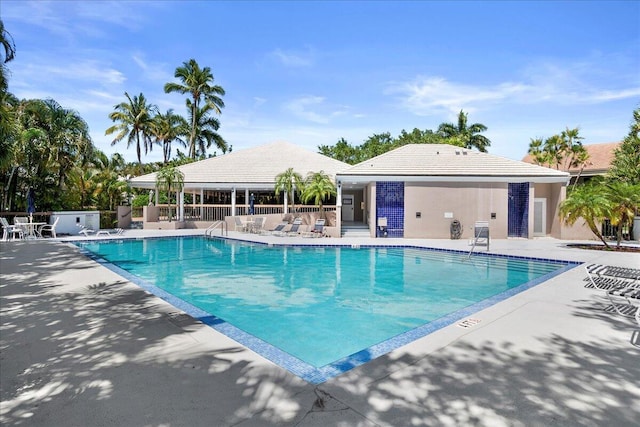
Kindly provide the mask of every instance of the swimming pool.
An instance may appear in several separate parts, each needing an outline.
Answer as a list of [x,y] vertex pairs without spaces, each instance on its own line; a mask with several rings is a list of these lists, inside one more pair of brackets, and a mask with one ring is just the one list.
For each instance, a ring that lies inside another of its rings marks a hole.
[[570,262],[501,256],[475,255],[468,260],[466,253],[409,247],[270,246],[217,238],[181,237],[80,242],[76,244],[114,270],[181,309],[310,382],[320,382],[414,340],[575,266]]

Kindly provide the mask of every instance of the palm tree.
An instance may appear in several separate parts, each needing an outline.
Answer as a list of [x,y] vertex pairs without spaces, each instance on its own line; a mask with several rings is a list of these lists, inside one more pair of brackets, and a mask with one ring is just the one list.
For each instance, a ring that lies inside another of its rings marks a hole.
[[152,149],[152,140],[151,140],[153,121],[153,117],[157,110],[156,106],[149,104],[142,93],[132,98],[125,92],[127,102],[123,102],[115,106],[115,111],[109,114],[109,118],[117,124],[110,127],[104,132],[106,136],[117,132],[111,146],[127,138],[127,148],[135,142],[138,161],[140,169],[142,172],[141,149],[142,149],[141,142],[144,147],[145,155]]
[[303,188],[303,178],[299,173],[295,172],[293,168],[288,168],[287,170],[281,173],[276,176],[275,191],[275,195],[278,196],[280,192],[284,192],[287,196],[290,203],[292,207],[292,211],[295,211],[295,200],[294,200],[296,188]]
[[166,190],[168,195],[169,221],[170,223],[172,218],[171,205],[171,191],[181,191],[184,185],[184,175],[182,171],[176,167],[170,166],[166,166],[156,173],[156,185],[159,190]]
[[570,192],[567,197],[560,205],[560,214],[565,223],[572,226],[579,218],[583,218],[590,229],[604,244],[608,248],[610,248],[597,226],[597,222],[603,220],[609,216],[611,211],[611,204],[603,189],[602,184],[586,184],[577,187]]
[[[210,68],[205,66],[202,70],[194,58],[188,61],[183,63],[183,66],[176,68],[174,76],[179,79],[181,83],[172,82],[165,84],[164,89],[166,93],[175,92],[183,94],[187,93],[191,95],[191,99],[187,99],[187,107],[190,112],[191,126],[188,142],[189,148],[189,155],[192,159],[196,158],[198,134],[197,122],[199,114],[205,114],[211,111],[217,114],[221,113],[224,103],[221,97],[225,95],[224,89],[218,85],[213,85],[214,78]],[[201,109],[202,101],[207,108]],[[201,154],[205,154],[203,150]]]
[[[198,157],[204,157],[206,154],[206,149],[211,147],[212,143],[224,153],[227,151],[227,143],[217,132],[220,125],[219,121],[214,117],[208,114],[213,108],[211,105],[205,105],[197,110],[195,120],[191,120],[191,123],[194,123],[196,132],[195,133],[195,139],[193,143],[194,150],[190,156],[192,160]],[[190,105],[190,100],[187,100],[187,105]],[[193,149],[190,146],[190,151]]]
[[14,42],[12,36],[5,30],[3,21],[0,18],[0,43],[4,56],[0,64],[0,92],[6,91],[8,84],[8,80],[6,76],[6,69],[4,64],[9,62],[14,59],[16,51]]
[[301,199],[306,203],[311,200],[314,200],[314,205],[319,206],[320,218],[324,218],[323,200],[331,196],[337,195],[336,188],[331,177],[322,171],[318,172],[311,172],[307,175],[302,192]]
[[173,109],[169,109],[165,114],[158,113],[154,118],[153,129],[153,133],[157,143],[163,147],[163,162],[165,165],[169,162],[171,155],[171,144],[175,141],[186,147],[186,142],[179,137],[189,135],[189,126],[186,120],[181,116],[173,113]]
[[467,126],[467,113],[465,113],[461,110],[458,116],[458,121],[457,125],[450,123],[442,123],[438,128],[438,133],[442,135],[445,138],[458,142],[463,141],[465,148],[476,148],[482,152],[486,152],[491,143],[489,139],[479,133],[484,132],[488,129],[484,124],[475,123]]
[[623,228],[631,226],[635,213],[640,207],[640,184],[632,185],[628,183],[619,181],[611,181],[606,184],[605,196],[610,201],[609,218],[612,225],[617,227],[617,245],[619,248],[622,238]]

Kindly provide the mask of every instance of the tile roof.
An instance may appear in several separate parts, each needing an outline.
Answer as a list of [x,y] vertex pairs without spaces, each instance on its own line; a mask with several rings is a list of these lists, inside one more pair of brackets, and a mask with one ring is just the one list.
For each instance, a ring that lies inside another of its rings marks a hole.
[[[614,142],[610,143],[604,143],[583,145],[589,154],[589,160],[582,173],[582,175],[587,175],[604,174],[609,168],[614,157],[614,150],[620,146],[621,142]],[[577,174],[581,168],[572,167],[567,169],[566,165],[561,165],[560,170],[568,171],[572,174]],[[535,164],[532,155],[527,154],[523,159],[524,162]]]
[[342,171],[337,176],[347,178],[357,176],[377,176],[420,177],[436,177],[448,180],[469,180],[483,177],[488,180],[509,180],[509,178],[524,178],[534,181],[548,181],[561,182],[568,179],[569,175],[565,172],[547,168],[476,151],[444,144],[409,144],[363,162]]
[[[247,149],[236,151],[223,155],[180,166],[179,168],[184,174],[185,188],[198,187],[205,183],[207,188],[229,188],[236,184],[245,184],[268,188],[275,184],[275,177],[290,167],[305,177],[307,173],[323,171],[333,178],[338,171],[348,168],[348,164],[308,150],[287,142],[276,142]],[[149,188],[155,186],[156,172],[129,179],[132,186]]]

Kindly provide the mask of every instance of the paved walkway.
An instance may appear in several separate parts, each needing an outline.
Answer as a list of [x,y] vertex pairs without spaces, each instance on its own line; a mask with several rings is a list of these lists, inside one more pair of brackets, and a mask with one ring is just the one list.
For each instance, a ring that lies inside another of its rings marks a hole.
[[[450,326],[319,385],[311,385],[257,355],[78,253],[70,243],[49,241],[0,242],[1,293],[0,378],[0,424],[32,426],[418,426],[444,425],[523,426],[632,426],[640,419],[640,329],[632,320],[611,313],[606,299],[595,290],[584,288],[584,269],[576,268],[474,315],[481,322],[468,329]],[[640,254],[616,254],[567,248],[563,242],[551,239],[493,241],[491,252],[640,267]],[[285,238],[288,243],[400,243],[468,250],[467,241],[368,239],[319,239]],[[262,241],[282,242],[284,238],[253,236]],[[127,230],[127,237],[150,234],[144,231]]]

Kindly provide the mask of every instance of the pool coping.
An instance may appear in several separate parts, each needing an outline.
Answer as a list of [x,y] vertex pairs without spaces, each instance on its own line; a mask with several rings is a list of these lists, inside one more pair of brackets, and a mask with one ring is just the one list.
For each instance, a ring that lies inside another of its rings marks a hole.
[[[241,344],[259,355],[312,384],[320,384],[408,344],[455,323],[471,315],[549,280],[582,264],[580,261],[574,261],[481,252],[474,252],[474,256],[505,258],[558,263],[564,266],[530,281],[507,290],[383,341],[319,368],[309,364],[259,338],[252,335],[224,320],[193,305],[146,281],[84,248],[80,244],[95,242],[103,243],[116,241],[125,239],[89,239],[68,242],[84,255],[113,272],[123,277],[148,292],[160,298],[199,321]],[[467,251],[406,244],[381,245],[377,244],[314,244],[258,242],[219,236],[159,236],[127,238],[133,240],[188,238],[210,238],[244,243],[248,245],[259,245],[273,247],[335,247],[355,249],[364,248],[407,248],[459,254],[467,254]]]

